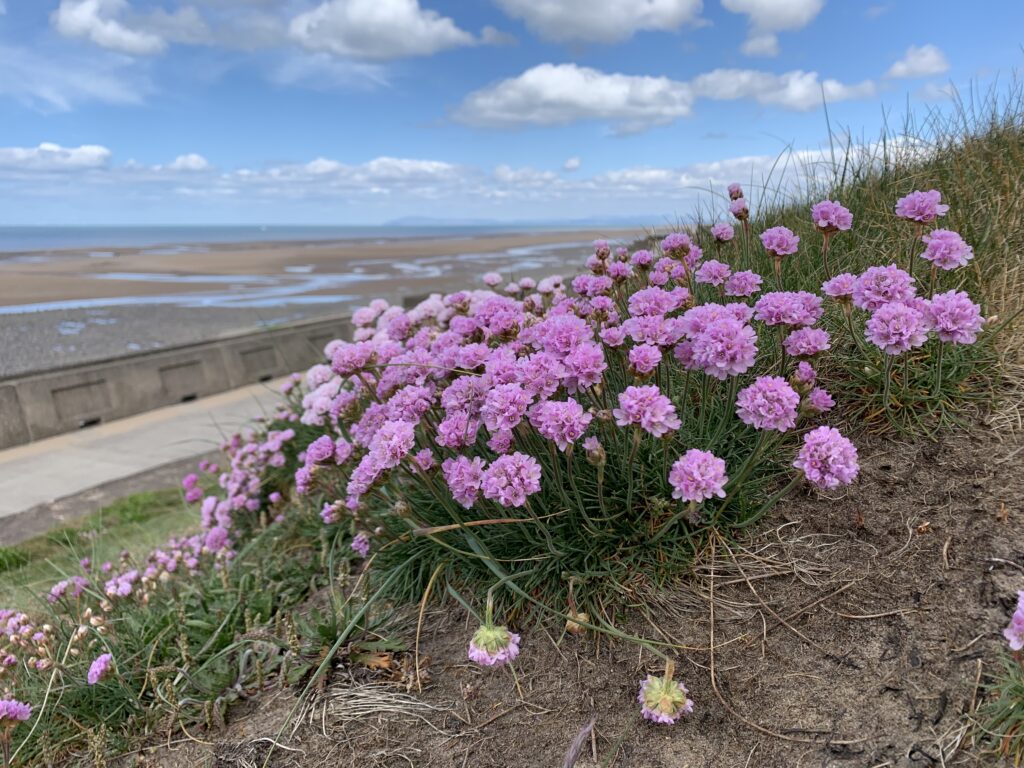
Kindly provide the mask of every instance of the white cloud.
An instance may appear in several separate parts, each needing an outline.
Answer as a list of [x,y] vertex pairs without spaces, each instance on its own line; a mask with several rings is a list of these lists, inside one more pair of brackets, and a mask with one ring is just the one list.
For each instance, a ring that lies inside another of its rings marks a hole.
[[272,69],[269,75],[270,80],[276,84],[288,86],[294,85],[318,91],[325,91],[341,87],[346,88],[368,89],[388,85],[388,75],[384,65],[365,62],[359,62],[339,59],[325,52],[310,53],[304,51],[288,55],[276,66]]
[[210,166],[209,162],[201,155],[194,153],[180,155],[166,167],[171,170],[180,171],[200,171],[208,169]]
[[573,64],[558,65],[546,63],[534,67],[517,76],[469,94],[455,113],[456,119],[467,124],[497,127],[510,127],[531,124],[554,125],[589,119],[612,120],[623,130],[635,130],[666,123],[690,114],[693,98],[689,85],[663,77],[634,76],[606,73]]
[[824,101],[831,103],[869,97],[875,93],[875,84],[869,80],[851,86],[832,79],[820,80],[817,73],[797,70],[778,75],[756,70],[734,69],[718,69],[698,76],[690,82],[696,96],[714,100],[728,100],[751,99],[763,104],[779,106],[789,109],[801,111],[819,107]]
[[78,103],[95,101],[114,104],[138,104],[151,87],[143,72],[122,57],[111,54],[83,57],[75,56],[67,57],[44,50],[0,44],[0,59],[3,63],[3,75],[0,79],[0,95],[9,96],[30,107],[42,111],[68,111]]
[[133,55],[150,55],[161,53],[166,47],[166,43],[159,35],[140,30],[131,29],[117,18],[130,8],[126,0],[62,0],[59,6],[51,15],[51,23],[62,36],[86,39],[101,47]]
[[568,158],[567,158],[563,164],[563,170],[571,172],[579,169],[582,163],[581,158],[577,156],[573,156]]
[[824,6],[824,0],[721,0],[723,7],[730,12],[748,16],[750,25],[749,36],[741,48],[744,53],[751,56],[774,56],[778,54],[777,32],[798,30],[808,25],[818,14]]
[[33,148],[12,147],[0,148],[0,168],[11,170],[42,171],[91,169],[106,166],[111,155],[111,150],[99,145],[82,145],[78,147],[63,147],[54,143],[44,142]]
[[741,69],[719,69],[700,75],[689,81],[675,81],[668,78],[605,73],[573,64],[541,64],[517,76],[469,94],[455,112],[455,119],[466,124],[488,127],[514,127],[526,125],[554,125],[589,119],[610,120],[619,132],[639,131],[690,115],[695,101],[701,98],[715,100],[749,100],[793,110],[806,110],[818,107],[824,98],[829,103],[869,97],[875,93],[875,84],[870,80],[851,85],[832,79],[821,80],[817,73],[797,70],[781,74]]
[[930,44],[919,46],[910,46],[903,57],[892,65],[886,74],[888,78],[907,79],[924,77],[943,73],[949,70],[949,64],[945,55],[937,46]]
[[404,57],[429,55],[445,49],[475,44],[476,40],[471,34],[459,28],[453,20],[434,11],[420,8],[418,0],[326,0],[318,6],[293,18],[288,29],[290,37],[305,48],[315,51],[324,51],[345,57],[370,60],[386,60]]
[[510,16],[522,20],[533,33],[545,39],[557,41],[620,42],[643,30],[676,30],[684,24],[695,20],[702,7],[702,0],[497,0],[497,4]]

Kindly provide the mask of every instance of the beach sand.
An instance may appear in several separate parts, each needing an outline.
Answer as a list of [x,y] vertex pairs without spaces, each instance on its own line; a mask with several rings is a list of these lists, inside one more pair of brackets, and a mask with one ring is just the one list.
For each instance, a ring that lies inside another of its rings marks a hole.
[[0,255],[0,378],[212,339],[219,336],[313,318],[345,315],[376,296],[398,303],[406,298],[482,286],[479,278],[488,271],[498,271],[507,279],[579,273],[595,238],[628,245],[645,234],[640,230],[514,233],[457,238],[413,238],[382,241],[274,242],[198,246],[71,250]]

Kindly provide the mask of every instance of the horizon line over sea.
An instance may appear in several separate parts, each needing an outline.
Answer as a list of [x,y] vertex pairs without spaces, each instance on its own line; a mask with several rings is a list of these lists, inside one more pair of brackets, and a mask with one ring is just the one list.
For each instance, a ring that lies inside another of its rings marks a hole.
[[12,253],[101,248],[137,248],[238,243],[371,240],[376,241],[402,240],[418,237],[459,239],[513,233],[639,229],[653,224],[620,220],[604,222],[590,221],[482,223],[448,224],[442,223],[396,223],[376,225],[120,225],[0,226],[0,253]]

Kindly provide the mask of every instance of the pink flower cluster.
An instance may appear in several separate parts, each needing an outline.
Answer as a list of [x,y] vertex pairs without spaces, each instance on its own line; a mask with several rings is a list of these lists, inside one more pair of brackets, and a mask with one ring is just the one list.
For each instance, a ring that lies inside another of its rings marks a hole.
[[672,497],[689,502],[699,502],[715,497],[725,498],[724,487],[728,479],[725,473],[726,466],[724,460],[707,451],[692,448],[673,464],[668,479],[673,488]]

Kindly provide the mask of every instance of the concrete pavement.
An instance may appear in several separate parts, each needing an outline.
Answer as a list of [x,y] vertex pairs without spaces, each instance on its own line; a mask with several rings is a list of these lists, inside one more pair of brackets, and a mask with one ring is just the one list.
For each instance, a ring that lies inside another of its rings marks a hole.
[[283,378],[234,390],[20,446],[0,452],[0,539],[4,538],[5,518],[105,485],[174,464],[187,465],[186,461],[217,450],[219,443],[258,416],[271,411],[278,400]]

